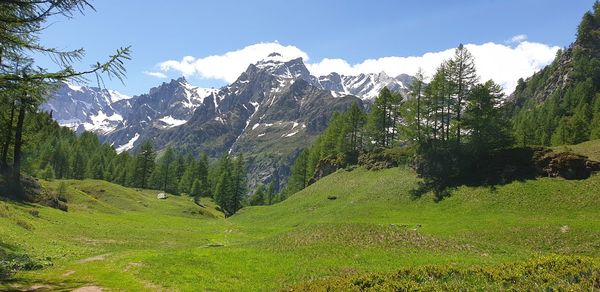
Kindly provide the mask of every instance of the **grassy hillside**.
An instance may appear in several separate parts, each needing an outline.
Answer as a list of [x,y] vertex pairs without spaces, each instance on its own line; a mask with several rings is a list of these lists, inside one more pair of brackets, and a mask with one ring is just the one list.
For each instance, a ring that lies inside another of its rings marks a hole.
[[600,161],[600,139],[594,140],[575,145],[563,146],[559,146],[554,148],[554,150],[559,151],[569,151],[580,154],[586,156],[591,160]]
[[[498,271],[506,271],[508,279],[523,277],[521,271],[535,275],[544,264],[550,268],[551,281],[542,276],[532,277],[522,287],[538,288],[555,283],[589,288],[593,277],[599,277],[600,235],[600,175],[581,181],[546,179],[513,183],[495,188],[462,187],[453,191],[451,196],[436,204],[430,195],[414,200],[408,194],[418,181],[412,171],[396,168],[374,172],[359,169],[349,172],[340,170],[277,205],[244,208],[239,214],[227,219],[222,218],[209,201],[206,208],[197,207],[189,198],[172,196],[163,201],[156,200],[156,191],[137,191],[98,181],[68,181],[69,212],[39,206],[0,202],[0,239],[2,248],[25,253],[37,259],[48,259],[54,264],[41,270],[18,273],[12,281],[0,281],[0,289],[23,288],[40,285],[53,289],[98,286],[106,289],[155,290],[159,289],[189,291],[206,290],[274,290],[292,287],[302,290],[318,290],[328,286],[339,290],[358,289],[355,283],[364,283],[364,287],[395,287],[407,281],[419,283],[420,271],[430,271],[428,286],[440,289],[470,285],[491,289],[500,288],[483,281]],[[46,189],[53,192],[58,186],[58,181],[43,183]]]

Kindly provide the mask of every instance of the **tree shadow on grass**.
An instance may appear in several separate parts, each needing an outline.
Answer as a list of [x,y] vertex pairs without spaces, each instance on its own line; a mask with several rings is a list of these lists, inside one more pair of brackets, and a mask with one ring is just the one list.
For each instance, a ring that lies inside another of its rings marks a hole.
[[444,149],[438,152],[427,153],[418,158],[417,172],[423,180],[411,191],[411,198],[416,199],[430,192],[434,193],[434,200],[438,202],[451,195],[454,190],[460,186],[483,187],[488,187],[493,194],[497,191],[497,187],[517,181],[523,182],[541,177],[559,177],[578,180],[587,178],[595,171],[600,170],[600,163],[588,160],[586,157],[571,153],[556,153],[546,148],[522,147],[518,148],[510,148],[479,154],[475,151],[470,151],[466,149],[457,150],[454,148]]

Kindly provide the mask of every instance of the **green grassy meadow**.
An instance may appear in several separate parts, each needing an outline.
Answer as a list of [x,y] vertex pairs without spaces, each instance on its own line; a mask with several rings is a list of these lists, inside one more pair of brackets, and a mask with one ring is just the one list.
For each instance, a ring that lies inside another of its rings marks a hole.
[[[370,171],[359,168],[352,171],[340,170],[277,205],[248,207],[226,220],[209,199],[202,198],[202,208],[186,196],[170,196],[165,200],[156,199],[157,191],[129,189],[102,181],[67,181],[68,212],[41,206],[0,201],[0,250],[29,254],[34,259],[51,263],[39,270],[19,272],[10,279],[0,281],[0,290],[68,290],[88,286],[97,286],[106,291],[228,291],[325,290],[326,286],[334,290],[387,290],[419,287],[423,290],[452,290],[467,287],[496,290],[514,286],[502,286],[503,281],[526,285],[517,287],[543,290],[548,287],[593,288],[600,283],[600,174],[581,181],[544,178],[491,187],[459,187],[451,196],[436,204],[431,194],[414,200],[409,193],[419,180],[412,171],[404,168]],[[45,190],[52,192],[57,189],[60,181],[42,181]],[[549,280],[538,275],[540,267],[546,268]],[[518,282],[519,276],[530,280]]]

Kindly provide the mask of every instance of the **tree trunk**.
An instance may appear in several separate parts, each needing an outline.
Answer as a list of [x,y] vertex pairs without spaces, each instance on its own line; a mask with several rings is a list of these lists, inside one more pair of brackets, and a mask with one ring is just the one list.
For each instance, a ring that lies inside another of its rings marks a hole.
[[142,175],[141,188],[144,189],[145,189],[146,184],[147,168],[147,161],[145,157],[144,158],[142,170]]
[[457,124],[457,145],[460,145],[461,141],[461,110],[463,95],[463,83],[464,65],[462,59],[459,64],[458,81],[457,107],[457,118],[456,116]]
[[13,165],[13,176],[17,184],[20,183],[20,179],[21,177],[20,173],[21,167],[21,157],[22,135],[23,129],[26,111],[26,104],[21,101],[17,123],[15,130],[14,152]]
[[419,80],[419,84],[417,90],[417,141],[421,141],[420,117],[420,108],[421,90],[421,84]]
[[6,131],[5,139],[2,150],[2,155],[0,163],[0,168],[5,170],[8,166],[8,151],[11,141],[13,128],[12,124],[13,124],[15,108],[15,101],[13,101],[11,105],[11,111],[9,120],[7,124]]
[[163,191],[166,192],[167,192],[167,185],[169,177],[169,164],[167,164],[166,168],[165,175],[163,183]]

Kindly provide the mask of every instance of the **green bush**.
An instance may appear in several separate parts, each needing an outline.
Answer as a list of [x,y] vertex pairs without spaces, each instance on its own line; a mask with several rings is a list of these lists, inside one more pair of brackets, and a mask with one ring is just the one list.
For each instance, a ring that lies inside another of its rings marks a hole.
[[15,273],[19,271],[26,271],[37,270],[41,269],[45,266],[51,265],[51,261],[38,261],[31,258],[25,254],[18,254],[10,253],[0,250],[0,279],[6,279],[10,277]]
[[409,164],[411,160],[415,154],[414,148],[408,147],[397,147],[399,148],[376,149],[372,151],[361,153],[358,159],[358,164],[370,170],[378,170],[390,168]]

